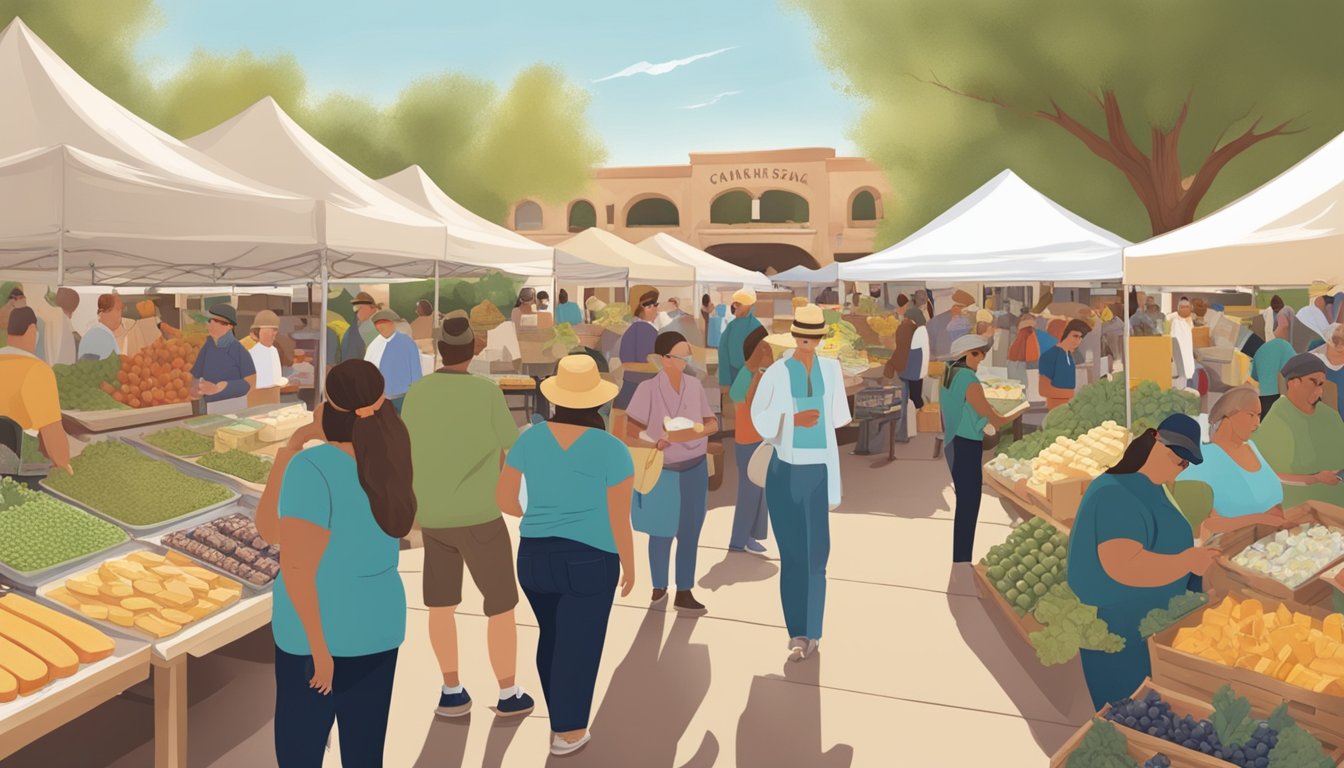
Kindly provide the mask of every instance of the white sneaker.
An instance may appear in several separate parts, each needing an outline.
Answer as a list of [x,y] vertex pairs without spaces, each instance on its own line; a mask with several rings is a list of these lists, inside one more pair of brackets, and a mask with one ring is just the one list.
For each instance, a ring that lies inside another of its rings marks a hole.
[[553,734],[553,737],[550,751],[553,756],[566,756],[574,753],[582,749],[591,739],[592,734],[589,730],[578,740],[574,742],[566,741],[557,734]]
[[791,639],[789,646],[789,661],[801,661],[806,655],[809,641],[805,638],[800,636]]

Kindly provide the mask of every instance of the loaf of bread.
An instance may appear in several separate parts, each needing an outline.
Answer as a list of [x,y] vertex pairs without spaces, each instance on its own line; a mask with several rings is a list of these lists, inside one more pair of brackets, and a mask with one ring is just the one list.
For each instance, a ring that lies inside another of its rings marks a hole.
[[80,663],[89,664],[111,656],[115,647],[113,640],[92,626],[33,601],[11,593],[0,598],[0,608],[56,635],[64,640],[76,654]]
[[0,611],[0,636],[12,642],[37,657],[47,666],[51,679],[60,679],[73,675],[79,667],[79,660],[72,648],[58,636],[7,611]]
[[49,669],[41,659],[6,638],[0,637],[0,667],[15,678],[18,695],[27,695],[38,690],[47,684],[51,679]]

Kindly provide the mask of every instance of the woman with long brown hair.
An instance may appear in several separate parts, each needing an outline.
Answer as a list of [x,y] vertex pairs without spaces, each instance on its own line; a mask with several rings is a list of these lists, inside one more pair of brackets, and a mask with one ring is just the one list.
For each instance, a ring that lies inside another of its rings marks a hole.
[[[278,453],[257,511],[257,527],[262,536],[281,548],[281,573],[275,584],[272,626],[275,639],[276,709],[274,726],[277,761],[281,768],[320,766],[333,723],[339,721],[342,764],[381,767],[398,649],[404,639],[407,605],[398,571],[399,539],[410,531],[416,512],[409,437],[406,427],[384,396],[384,381],[376,366],[363,360],[348,360],[334,367],[328,375],[324,402],[314,411],[314,422],[296,433]],[[323,443],[304,448],[313,439]]]

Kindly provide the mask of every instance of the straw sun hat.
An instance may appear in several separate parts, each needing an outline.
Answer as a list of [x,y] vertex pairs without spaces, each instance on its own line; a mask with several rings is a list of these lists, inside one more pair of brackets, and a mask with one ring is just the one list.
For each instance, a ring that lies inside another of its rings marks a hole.
[[811,338],[820,340],[827,336],[827,329],[823,310],[815,304],[808,304],[796,309],[789,333],[769,335],[764,341],[772,346],[787,349],[796,347],[795,337]]
[[540,386],[543,396],[552,403],[558,406],[573,409],[586,409],[598,407],[614,399],[619,391],[617,385],[602,379],[594,360],[589,355],[570,355],[561,359],[558,365],[556,375],[543,381]]

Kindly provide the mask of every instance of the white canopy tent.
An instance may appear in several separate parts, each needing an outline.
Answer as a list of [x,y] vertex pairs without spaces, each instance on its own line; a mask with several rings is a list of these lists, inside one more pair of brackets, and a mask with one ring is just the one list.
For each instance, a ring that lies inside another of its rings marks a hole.
[[638,243],[639,247],[664,259],[693,267],[696,282],[705,285],[740,285],[769,290],[771,286],[770,279],[758,272],[737,266],[664,233],[659,233]]
[[1128,241],[1087,221],[1042,195],[1010,170],[1005,170],[941,215],[896,245],[839,267],[840,279],[871,282],[930,281],[991,283],[1066,282],[1094,282],[1121,278],[1122,250]]
[[1219,281],[1268,286],[1307,285],[1316,280],[1336,281],[1344,277],[1344,134],[1341,134],[1269,182],[1217,211],[1189,225],[1124,249],[1125,281],[1131,284],[1177,287],[1201,285]]
[[15,18],[0,36],[0,176],[0,269],[55,274],[55,282],[172,285],[230,282],[237,284],[308,280],[317,270],[317,241],[313,226],[316,205],[310,198],[268,187],[214,161],[140,119],[81,78],[21,21]]
[[426,210],[371,179],[308,134],[284,112],[272,98],[266,97],[235,117],[187,141],[188,145],[246,175],[319,201],[316,235],[326,258],[326,271],[331,281],[354,281],[366,277],[432,277],[447,248],[446,225]]
[[691,286],[695,281],[695,268],[655,254],[594,226],[555,246],[557,252],[556,279],[590,285],[613,281],[599,281],[585,275],[592,265],[627,271],[627,277],[615,282],[636,281],[659,285]]
[[816,269],[798,266],[777,274],[768,279],[777,284],[823,285],[836,285],[839,281],[840,263],[836,262]]

